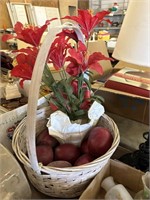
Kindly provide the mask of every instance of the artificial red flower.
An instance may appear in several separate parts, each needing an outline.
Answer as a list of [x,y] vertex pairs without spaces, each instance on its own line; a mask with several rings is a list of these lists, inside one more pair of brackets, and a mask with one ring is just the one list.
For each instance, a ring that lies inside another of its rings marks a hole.
[[11,74],[12,76],[21,78],[20,85],[23,89],[23,84],[24,80],[31,80],[33,69],[36,59],[38,51],[39,50],[35,47],[32,48],[22,49],[19,51],[18,51],[19,53],[16,57],[17,65],[11,70]]
[[69,52],[71,56],[69,56],[65,59],[70,62],[67,67],[66,70],[71,76],[78,76],[79,74],[84,72],[89,69],[92,69],[96,71],[101,75],[103,72],[102,66],[100,65],[99,61],[104,60],[109,60],[111,59],[105,56],[101,53],[99,52],[95,52],[89,56],[87,56],[87,49],[84,44],[80,41],[79,42],[79,47],[76,49],[70,49]]
[[73,92],[76,96],[78,93],[78,81],[77,80],[73,80],[71,83],[71,85],[73,89]]
[[89,100],[85,100],[81,103],[80,108],[80,109],[87,110],[89,109],[91,105],[91,101]]
[[103,74],[103,69],[99,61],[104,60],[111,60],[111,59],[103,55],[103,54],[99,52],[95,52],[89,56],[87,65],[88,69],[92,69],[96,71],[101,75]]
[[66,40],[65,35],[61,35],[55,39],[51,46],[48,58],[49,58],[49,63],[53,63],[54,68],[57,70],[61,69],[64,66],[66,54],[67,54],[67,49],[71,47],[67,42],[68,42],[68,37]]
[[91,92],[88,88],[84,93],[84,98],[87,99],[91,97]]
[[14,32],[16,33],[16,37],[15,35],[8,34],[4,34],[6,35],[2,36],[2,41],[4,41],[4,42],[10,39],[15,38],[25,42],[31,45],[36,47],[39,46],[41,38],[44,32],[47,28],[47,27],[50,23],[51,21],[57,19],[55,18],[54,18],[50,20],[47,20],[45,24],[42,26],[41,27],[35,26],[24,27],[22,23],[21,22],[17,22],[14,27]]
[[66,59],[66,61],[69,61],[69,63],[66,68],[67,73],[72,76],[77,76],[81,73],[85,71],[85,58],[87,49],[85,45],[80,41],[79,40],[77,50],[76,48],[72,48],[68,51],[70,55]]
[[101,21],[103,21],[105,16],[110,13],[109,11],[105,11],[97,12],[96,15],[92,16],[92,14],[88,11],[90,10],[80,10],[79,8],[78,12],[78,16],[66,16],[61,19],[69,19],[74,21],[78,23],[81,28],[81,30],[85,36],[86,39],[88,40],[90,38],[91,34],[93,32],[94,26],[95,28],[97,24],[98,25]]
[[66,36],[70,38],[71,39],[72,39],[77,42],[78,42],[78,38],[76,32],[73,30],[63,29],[61,33],[57,34],[57,36],[66,37]]

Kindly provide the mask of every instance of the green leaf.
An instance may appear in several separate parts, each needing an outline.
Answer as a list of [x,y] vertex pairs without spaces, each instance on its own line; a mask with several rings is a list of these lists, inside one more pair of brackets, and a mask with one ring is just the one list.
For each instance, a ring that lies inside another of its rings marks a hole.
[[75,112],[75,116],[81,116],[86,114],[88,112],[84,110],[79,110]]
[[89,89],[90,91],[91,89],[91,84],[89,80],[85,78],[84,77],[84,81]]
[[67,81],[70,85],[72,81],[76,79],[75,77],[70,76],[67,80]]
[[42,80],[45,84],[46,85],[50,88],[51,88],[51,86],[55,81],[49,68],[46,64],[45,67],[46,68],[44,68]]
[[67,112],[66,108],[62,106],[62,105],[52,98],[51,98],[49,102],[53,103],[53,104],[59,108],[62,108],[58,110],[60,110],[65,113],[67,113]]
[[88,76],[91,77],[93,76],[93,72],[91,71],[87,71],[83,72]]
[[78,82],[78,95],[80,102],[82,102],[84,98],[84,94],[83,89],[82,87],[84,78],[82,74],[81,76],[80,76],[77,78]]
[[90,83],[93,78],[93,72],[89,71],[87,72],[86,70],[85,75],[86,73],[89,78],[90,81]]
[[64,80],[63,84],[65,88],[65,90],[69,97],[70,96],[73,94],[73,90],[70,84],[69,84],[65,81]]
[[104,98],[100,96],[96,95],[95,95],[90,98],[100,103],[104,103]]

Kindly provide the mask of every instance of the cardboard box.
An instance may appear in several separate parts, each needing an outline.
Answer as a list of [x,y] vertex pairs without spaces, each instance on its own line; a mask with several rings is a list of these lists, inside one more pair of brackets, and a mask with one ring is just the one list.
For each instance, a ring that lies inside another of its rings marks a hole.
[[[78,1],[76,0],[64,0],[66,1],[62,0],[59,0],[59,7],[60,17],[63,17],[67,15],[71,16],[76,15],[77,15],[78,3]],[[63,23],[67,21],[69,20],[62,20],[62,24]]]
[[103,83],[97,82],[95,82],[92,86],[93,91],[97,90],[96,94],[102,96],[104,99],[104,106],[106,111],[117,114],[124,117],[146,124],[149,124],[149,108],[150,98],[142,97],[137,95],[133,95],[128,93],[123,92],[107,88],[105,88]]
[[[106,42],[102,40],[97,40],[95,41],[89,41],[88,43],[88,47],[89,55],[95,52],[100,52],[107,57],[109,57],[109,55],[107,49]],[[99,79],[106,76],[106,75],[111,73],[112,69],[111,61],[109,60],[103,60],[99,61],[99,63],[102,67],[103,71],[103,75],[101,75],[97,72],[94,70],[90,69],[90,70],[92,73],[92,75],[91,82],[95,80]]]
[[115,182],[119,184],[123,184],[131,195],[133,197],[134,197],[136,193],[143,189],[143,186],[141,178],[145,174],[141,171],[131,167],[119,161],[111,160],[110,158],[110,160],[106,166],[100,171],[92,181],[90,184],[82,194],[79,199],[79,200],[92,199],[104,199],[104,195],[107,193],[101,188],[101,183],[103,179],[109,176],[113,176]]
[[107,88],[104,87],[104,83],[107,79],[110,76],[114,73],[118,71],[122,68],[126,67],[138,69],[150,72],[150,68],[146,67],[142,67],[137,65],[131,64],[121,61],[120,61],[114,66],[116,67],[107,69],[107,73],[103,74],[106,76],[98,79],[101,81],[97,81],[92,85],[93,91],[97,90],[96,94],[101,96],[104,98],[105,102],[104,101],[105,110],[112,113],[117,114],[121,116],[149,125],[150,118],[149,117],[149,108],[150,98],[143,97],[136,95],[131,94]]

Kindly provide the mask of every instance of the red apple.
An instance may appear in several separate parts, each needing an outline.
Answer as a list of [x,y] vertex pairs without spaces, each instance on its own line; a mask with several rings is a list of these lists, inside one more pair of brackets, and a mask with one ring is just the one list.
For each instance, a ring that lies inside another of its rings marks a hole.
[[110,133],[109,129],[102,127],[95,127],[91,129],[89,133],[88,142],[88,147],[90,154],[96,158],[104,154],[108,151],[112,144],[113,140],[112,134]]
[[93,158],[90,154],[84,154],[80,156],[76,161],[74,165],[77,166],[85,164],[90,162],[94,159]]
[[48,164],[47,166],[57,167],[62,168],[67,167],[71,167],[72,165],[72,164],[66,161],[62,161],[61,160],[57,161],[54,161]]
[[37,145],[41,144],[45,145],[49,145],[53,148],[57,146],[58,145],[58,141],[53,137],[50,135],[49,134],[48,129],[46,129],[40,133],[37,137],[36,142]]
[[88,153],[89,153],[88,146],[88,139],[84,139],[86,140],[83,140],[81,144],[80,149],[83,154]]
[[70,162],[72,165],[75,162],[80,155],[80,151],[78,147],[73,144],[65,143],[66,144],[61,144],[56,147],[55,150],[55,160],[62,160]]
[[36,147],[36,151],[38,162],[40,162],[44,165],[46,166],[47,165],[51,162],[53,161],[53,151],[51,146],[47,145],[39,145],[37,146]]

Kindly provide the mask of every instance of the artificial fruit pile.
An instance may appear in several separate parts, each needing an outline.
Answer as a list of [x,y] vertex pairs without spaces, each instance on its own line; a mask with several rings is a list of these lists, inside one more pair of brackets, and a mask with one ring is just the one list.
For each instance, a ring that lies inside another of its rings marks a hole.
[[37,137],[36,142],[36,150],[38,162],[41,163],[45,166],[61,167],[59,168],[66,167],[77,166],[85,164],[90,162],[99,157],[103,155],[108,151],[111,146],[113,141],[113,137],[109,130],[109,129],[99,126],[95,127],[93,127],[87,134],[86,138],[84,139],[79,147],[69,143],[61,144],[53,137],[49,134],[47,129],[46,129],[40,133]]

